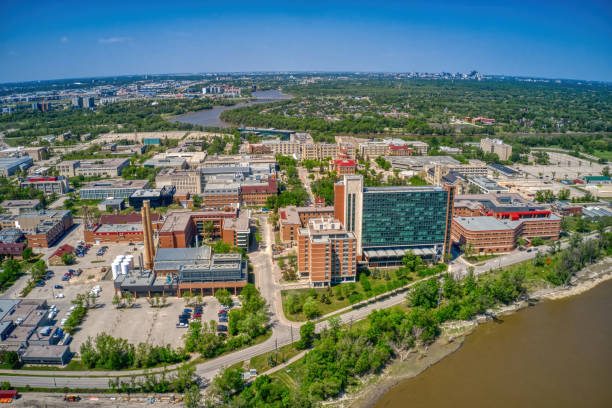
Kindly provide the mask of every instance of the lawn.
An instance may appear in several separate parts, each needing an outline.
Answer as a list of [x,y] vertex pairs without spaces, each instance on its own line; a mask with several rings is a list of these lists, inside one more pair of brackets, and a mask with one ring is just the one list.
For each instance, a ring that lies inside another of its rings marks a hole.
[[[250,360],[248,369],[256,369],[259,374],[263,373],[277,365],[285,362],[301,352],[303,350],[299,350],[294,346],[295,342],[291,344],[286,345],[278,349],[278,352],[272,351],[267,352],[254,357]],[[299,339],[299,331],[295,329],[295,339]]]
[[495,254],[486,254],[482,255],[478,255],[467,257],[465,257],[466,260],[471,263],[485,261],[487,260],[496,258],[500,256],[501,255]]
[[593,152],[593,155],[603,159],[609,162],[612,161],[612,151],[603,151],[597,150]]
[[282,291],[283,310],[288,320],[295,321],[306,321],[307,317],[302,310],[292,313],[287,301],[291,296],[296,295],[300,305],[303,305],[306,300],[310,297],[315,298],[318,311],[318,316],[323,316],[329,314],[363,300],[365,300],[401,287],[419,278],[418,273],[404,273],[405,278],[399,279],[397,274],[399,270],[392,270],[388,271],[378,272],[376,277],[369,276],[367,280],[371,289],[365,291],[363,282],[347,283],[340,284],[329,288],[318,288],[294,289]]

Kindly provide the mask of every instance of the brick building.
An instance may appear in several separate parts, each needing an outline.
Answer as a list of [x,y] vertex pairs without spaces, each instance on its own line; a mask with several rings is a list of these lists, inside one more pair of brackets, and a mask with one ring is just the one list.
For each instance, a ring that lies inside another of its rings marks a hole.
[[356,163],[354,160],[350,160],[344,159],[346,160],[335,160],[331,161],[333,170],[340,176],[347,175],[351,175],[355,174],[356,168]]
[[276,179],[270,178],[265,182],[253,184],[243,184],[240,189],[241,202],[249,206],[265,206],[267,201],[268,197],[278,195],[278,185]]
[[16,217],[15,226],[20,229],[25,233],[28,243],[28,247],[47,247],[51,246],[63,236],[65,232],[71,228],[73,224],[73,218],[71,212],[66,210],[44,210],[44,211],[25,213]]
[[314,218],[309,221],[307,228],[300,229],[298,235],[298,272],[303,276],[308,276],[311,286],[328,286],[333,283],[355,281],[356,271],[356,240],[354,234],[346,231],[338,220],[330,218]]
[[330,217],[334,215],[334,207],[315,206],[307,207],[288,206],[280,209],[279,210],[280,238],[283,243],[293,243],[297,242],[298,233],[299,229],[305,227],[312,218]]
[[[225,219],[235,219],[240,215],[236,209],[228,211],[184,211],[180,210],[168,212],[163,225],[158,233],[160,248],[184,248],[192,246],[197,238],[199,240],[206,238],[223,238],[223,227]],[[227,243],[234,244],[234,240],[229,241],[229,236]]]

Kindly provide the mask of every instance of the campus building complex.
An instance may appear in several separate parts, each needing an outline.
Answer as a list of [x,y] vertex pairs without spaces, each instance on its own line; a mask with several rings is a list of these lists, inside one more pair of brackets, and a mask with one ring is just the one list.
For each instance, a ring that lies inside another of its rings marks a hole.
[[146,180],[134,180],[112,179],[106,180],[86,182],[78,192],[81,199],[95,199],[118,198],[124,199],[128,198],[138,190],[145,189],[149,186],[149,182]]
[[524,199],[518,194],[504,193],[506,194],[489,194],[457,195],[454,202],[452,233],[453,240],[459,245],[470,244],[476,252],[509,252],[516,246],[516,242],[519,237],[527,239],[537,238],[548,239],[559,239],[561,219],[547,208]]
[[57,177],[28,177],[24,180],[20,182],[20,187],[24,189],[33,188],[42,191],[46,194],[63,194],[67,192],[69,188],[69,184],[67,179],[62,176]]
[[103,177],[107,176],[112,177],[116,177],[121,175],[123,169],[129,165],[130,161],[126,158],[117,158],[115,159],[105,159],[83,160],[71,160],[58,163],[56,167],[61,176],[72,177],[82,175],[86,177],[95,176],[99,176]]
[[[186,211],[180,210],[168,212],[163,225],[158,233],[160,248],[187,248],[206,238],[222,238],[225,242],[248,249],[248,245],[250,232],[249,227],[249,216],[248,211],[240,211],[233,209],[227,211]],[[236,222],[225,222],[229,220],[241,219]]]
[[372,266],[388,266],[399,265],[405,253],[409,250],[424,258],[438,260],[450,250],[450,233],[454,195],[454,189],[450,187],[424,186],[420,187],[364,187],[362,176],[345,176],[343,181],[336,183],[334,187],[335,201],[335,216],[345,227],[347,231],[355,233],[357,258],[368,262]]

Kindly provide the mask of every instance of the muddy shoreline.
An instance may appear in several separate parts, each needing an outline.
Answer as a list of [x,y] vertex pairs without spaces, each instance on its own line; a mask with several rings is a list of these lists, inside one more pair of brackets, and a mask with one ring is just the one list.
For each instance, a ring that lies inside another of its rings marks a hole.
[[539,289],[530,294],[529,300],[525,300],[490,311],[490,316],[479,315],[474,320],[451,322],[441,325],[443,332],[435,342],[426,347],[419,347],[411,351],[408,357],[403,360],[394,360],[380,375],[367,379],[360,390],[354,393],[348,393],[339,399],[331,401],[324,405],[336,407],[366,408],[374,406],[390,389],[406,380],[415,377],[430,367],[461,348],[467,336],[473,332],[479,325],[495,318],[512,314],[524,308],[536,305],[539,301],[561,299],[581,294],[612,278],[612,258],[609,257],[578,272],[568,286],[554,287]]

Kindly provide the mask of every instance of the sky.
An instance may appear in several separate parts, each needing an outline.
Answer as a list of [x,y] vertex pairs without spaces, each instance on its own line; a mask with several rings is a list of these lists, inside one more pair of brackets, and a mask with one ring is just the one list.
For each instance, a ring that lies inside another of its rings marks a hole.
[[612,81],[612,0],[554,1],[471,0],[419,1],[321,1],[317,0],[257,1],[108,0],[104,1],[0,0],[0,83],[33,80],[138,74],[269,71],[418,72],[467,72],[473,70],[488,74]]

